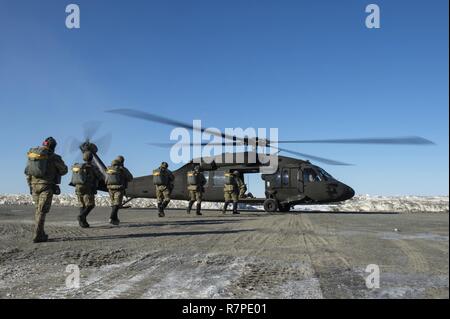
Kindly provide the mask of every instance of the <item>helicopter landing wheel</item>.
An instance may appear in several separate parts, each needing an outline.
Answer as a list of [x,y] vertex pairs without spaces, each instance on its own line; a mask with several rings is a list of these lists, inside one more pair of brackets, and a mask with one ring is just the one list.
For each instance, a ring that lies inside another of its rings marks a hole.
[[266,199],[264,202],[264,210],[267,212],[276,212],[278,208],[278,202],[274,199]]

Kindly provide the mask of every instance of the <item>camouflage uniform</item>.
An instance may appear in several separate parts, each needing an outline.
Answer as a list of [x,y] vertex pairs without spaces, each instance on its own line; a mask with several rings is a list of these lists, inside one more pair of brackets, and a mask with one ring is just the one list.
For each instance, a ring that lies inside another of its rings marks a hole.
[[[233,214],[240,214],[237,210],[238,201],[241,193],[243,192],[245,194],[246,189],[245,185],[239,176],[240,175],[235,172],[229,175],[230,182],[224,184],[224,199],[225,201],[223,209],[223,214],[225,214],[228,206],[233,201]],[[245,186],[245,191],[244,189]]]
[[33,242],[42,242],[48,240],[48,235],[44,232],[44,227],[46,215],[50,210],[54,193],[58,194],[59,190],[58,184],[60,183],[61,177],[68,173],[68,168],[60,156],[54,153],[54,149],[56,146],[56,140],[51,147],[43,146],[43,147],[49,150],[48,162],[45,176],[38,178],[27,174],[27,182],[30,188],[30,191],[32,195],[35,206],[35,224]]
[[203,173],[200,172],[198,168],[197,168],[193,171],[191,171],[187,173],[188,177],[188,180],[190,175],[192,176],[196,175],[197,176],[196,181],[197,185],[188,185],[188,188],[190,200],[188,204],[187,211],[188,215],[189,214],[195,201],[197,202],[196,209],[196,214],[198,215],[202,215],[200,211],[201,211],[201,206],[202,198],[204,191],[204,185],[206,184],[206,180],[203,174]]
[[80,209],[80,213],[78,217],[78,220],[81,227],[85,228],[90,227],[86,219],[88,215],[92,210],[95,206],[95,196],[97,193],[97,189],[99,181],[103,179],[103,177],[100,171],[96,166],[92,164],[92,154],[89,152],[85,152],[83,155],[84,163],[83,167],[86,171],[87,176],[87,180],[85,184],[81,185],[76,185],[76,193]]
[[120,173],[121,184],[115,185],[107,185],[108,190],[111,202],[112,211],[110,217],[110,224],[117,225],[121,222],[118,218],[118,213],[119,209],[122,204],[123,198],[125,194],[125,191],[128,185],[128,182],[132,181],[133,177],[129,170],[123,166],[124,161],[123,157],[119,156],[119,157],[112,161],[111,168],[118,170]]
[[175,178],[172,172],[168,168],[168,163],[163,162],[160,167],[153,172],[154,178],[155,180],[156,175],[160,175],[163,184],[159,185],[155,185],[156,189],[156,194],[158,209],[158,217],[164,217],[165,215],[164,210],[168,205],[171,199],[170,196],[174,186],[174,180]]

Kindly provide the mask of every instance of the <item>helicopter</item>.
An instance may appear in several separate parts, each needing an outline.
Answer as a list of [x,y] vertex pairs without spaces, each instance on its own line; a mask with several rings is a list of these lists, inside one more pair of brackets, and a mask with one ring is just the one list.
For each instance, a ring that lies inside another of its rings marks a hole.
[[[239,199],[239,203],[253,205],[262,204],[266,212],[289,212],[295,205],[308,204],[328,204],[346,201],[354,197],[355,193],[353,188],[338,180],[322,168],[313,164],[309,161],[292,157],[279,155],[280,151],[330,165],[352,165],[343,162],[337,161],[278,147],[278,144],[309,143],[354,144],[422,145],[433,145],[432,141],[417,136],[390,138],[367,138],[316,140],[293,140],[271,141],[267,139],[231,136],[227,134],[200,128],[196,128],[189,124],[142,111],[131,109],[115,109],[106,112],[191,130],[197,130],[221,137],[226,141],[220,144],[242,145],[246,147],[252,147],[252,151],[229,153],[223,153],[218,155],[193,159],[173,172],[175,179],[174,187],[170,197],[175,200],[189,200],[187,174],[198,164],[206,179],[205,190],[202,201],[211,202],[224,202],[223,189],[225,181],[225,174],[237,171],[243,179],[248,174],[260,174],[265,186],[264,197],[256,198],[250,192]],[[128,185],[126,192],[126,199],[123,205],[136,198],[156,198],[156,193],[152,175],[134,178]],[[99,168],[106,180],[106,166],[97,154],[98,148],[94,143],[87,141],[79,146],[82,152],[89,151],[93,152],[93,163]],[[277,150],[277,154],[269,154],[258,152],[261,147],[271,147]],[[277,162],[276,168],[273,172],[265,173],[268,163]],[[174,145],[169,143],[148,143],[155,146],[169,147]],[[102,191],[107,191],[105,184],[102,180],[97,188]],[[198,146],[204,146],[208,143],[198,143]],[[187,146],[195,146],[194,142]]]

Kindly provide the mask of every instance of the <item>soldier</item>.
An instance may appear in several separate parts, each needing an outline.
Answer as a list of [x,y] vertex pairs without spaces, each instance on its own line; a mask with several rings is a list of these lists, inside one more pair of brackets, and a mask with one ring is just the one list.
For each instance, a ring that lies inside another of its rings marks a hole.
[[153,171],[153,182],[156,188],[156,193],[158,209],[158,216],[161,217],[165,216],[164,210],[170,202],[170,196],[174,186],[174,176],[172,172],[168,168],[168,163],[162,162],[159,168]]
[[247,197],[246,193],[247,191],[247,187],[243,180],[240,177],[240,175],[238,171],[235,171],[234,174],[237,174],[237,184],[239,191],[238,199],[239,198],[245,198]]
[[233,201],[233,214],[240,214],[237,210],[238,201],[240,193],[244,192],[245,195],[246,188],[245,185],[241,179],[238,171],[234,171],[232,174],[228,173],[225,174],[224,197],[225,201],[223,209],[223,214],[225,214],[228,206]]
[[120,221],[118,218],[118,212],[123,200],[127,186],[128,186],[128,182],[132,181],[133,177],[127,168],[124,167],[124,156],[119,156],[114,160],[113,160],[110,167],[108,167],[106,172],[107,174],[106,183],[110,197],[112,210],[109,222],[113,225],[119,225]]
[[78,218],[79,225],[83,228],[88,228],[89,225],[86,219],[89,214],[95,206],[95,195],[97,192],[98,183],[103,177],[100,171],[96,166],[92,164],[93,155],[90,151],[86,151],[83,155],[84,164],[74,164],[72,168],[72,182],[69,184],[76,187],[76,193],[80,208],[80,212]]
[[44,230],[45,218],[51,207],[53,195],[60,195],[60,189],[58,185],[61,181],[61,176],[67,174],[68,169],[60,156],[54,153],[57,143],[53,137],[48,137],[43,143],[42,147],[33,148],[27,153],[28,160],[25,172],[36,209],[35,212],[35,225],[33,243],[45,242],[49,239]]
[[201,208],[202,196],[204,192],[204,185],[206,184],[206,180],[203,174],[200,170],[200,166],[196,165],[193,171],[189,171],[187,174],[188,188],[190,199],[187,209],[187,213],[190,214],[191,209],[195,201],[197,201],[196,210],[196,215],[201,215]]

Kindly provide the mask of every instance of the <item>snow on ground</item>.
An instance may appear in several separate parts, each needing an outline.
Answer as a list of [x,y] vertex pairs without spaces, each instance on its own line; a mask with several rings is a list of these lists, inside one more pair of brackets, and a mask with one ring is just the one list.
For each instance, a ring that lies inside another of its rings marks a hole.
[[[323,211],[366,212],[449,212],[449,196],[385,196],[357,195],[352,199],[339,204],[316,205],[296,205],[294,211]],[[32,196],[23,194],[0,194],[0,205],[32,205]],[[60,206],[77,206],[77,201],[76,196],[71,194],[63,194],[58,196],[54,196],[53,205]],[[156,207],[156,199],[134,199],[128,204],[135,208],[152,208]],[[108,207],[110,203],[108,195],[98,195],[96,198],[96,205],[102,207]],[[201,206],[206,209],[218,209],[222,208],[222,203],[204,202]],[[169,205],[170,208],[185,208],[188,201],[181,201],[173,200]],[[260,209],[262,210],[262,206],[247,206],[247,208]]]
[[325,205],[301,205],[295,206],[295,210],[306,211],[332,211],[355,212],[407,212],[411,213],[418,212],[449,212],[449,196],[384,196],[356,195],[355,197],[342,203]]

